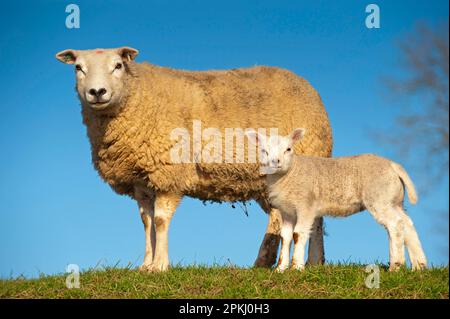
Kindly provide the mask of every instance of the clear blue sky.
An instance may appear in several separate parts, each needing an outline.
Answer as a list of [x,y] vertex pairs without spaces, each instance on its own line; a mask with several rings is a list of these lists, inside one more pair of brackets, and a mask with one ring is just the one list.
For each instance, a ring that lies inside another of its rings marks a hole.
[[[74,89],[73,69],[54,60],[54,53],[66,48],[83,49],[129,45],[141,50],[137,60],[178,68],[197,70],[233,68],[256,65],[269,65],[287,68],[308,79],[321,94],[330,116],[335,138],[335,156],[371,152],[396,158],[392,149],[375,143],[368,134],[369,129],[381,130],[388,127],[399,110],[383,93],[382,76],[399,73],[399,56],[396,41],[411,30],[418,20],[432,23],[448,18],[448,1],[373,1],[381,7],[381,30],[368,30],[364,26],[366,1],[192,1],[75,1],[81,8],[81,28],[69,30],[65,26],[67,1],[2,1],[0,13],[0,48],[2,100],[0,106],[0,277],[21,275],[32,276],[64,272],[67,264],[74,263],[85,269],[99,264],[141,264],[144,250],[144,233],[136,205],[131,199],[117,195],[98,177],[91,164],[89,143],[81,121],[80,108]],[[251,265],[255,258],[267,223],[267,216],[253,203],[247,218],[240,209],[232,209],[229,204],[204,206],[200,201],[185,198],[176,213],[171,226],[169,252],[172,263],[233,263],[243,266]],[[327,219],[326,255],[328,261],[386,262],[389,256],[386,231],[365,212],[346,219]],[[448,253],[444,248],[447,238],[436,231],[437,216],[433,210],[448,208],[448,176],[444,182],[435,186],[434,194],[422,200],[418,206],[409,208],[429,259],[434,264],[448,264]],[[410,175],[420,185],[419,173],[409,169]]]

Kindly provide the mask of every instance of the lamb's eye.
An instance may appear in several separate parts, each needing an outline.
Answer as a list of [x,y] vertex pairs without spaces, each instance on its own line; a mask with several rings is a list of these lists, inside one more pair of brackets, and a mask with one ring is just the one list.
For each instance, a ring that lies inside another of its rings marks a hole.
[[75,67],[76,70],[78,71],[82,71],[82,69],[81,65],[77,64]]
[[122,67],[122,63],[117,63],[115,67],[115,69],[121,69]]
[[291,148],[287,148],[287,150],[285,151],[290,152],[291,150]]

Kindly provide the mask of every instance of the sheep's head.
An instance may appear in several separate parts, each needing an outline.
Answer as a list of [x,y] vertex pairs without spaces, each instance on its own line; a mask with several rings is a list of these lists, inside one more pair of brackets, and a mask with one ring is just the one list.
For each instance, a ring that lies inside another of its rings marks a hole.
[[74,50],[70,49],[62,51],[56,54],[56,58],[65,64],[74,64],[76,75],[76,88],[81,102],[86,106],[96,110],[103,110],[110,109],[119,104],[121,100],[126,94],[126,90],[125,85],[127,76],[129,76],[129,72],[128,63],[137,56],[138,50],[128,47],[120,47],[122,48],[110,49],[82,50]]
[[283,174],[287,172],[291,166],[294,153],[293,147],[295,143],[301,140],[305,133],[305,129],[301,128],[296,129],[290,134],[286,136],[274,135],[267,137],[255,131],[247,131],[246,134],[248,136],[250,141],[256,142],[258,146],[259,151],[260,171],[262,175],[275,174]]

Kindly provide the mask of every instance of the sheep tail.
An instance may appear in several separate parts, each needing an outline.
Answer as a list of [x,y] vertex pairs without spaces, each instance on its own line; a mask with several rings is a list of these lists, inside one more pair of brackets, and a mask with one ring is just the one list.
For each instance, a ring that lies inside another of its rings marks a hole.
[[418,196],[414,185],[411,179],[405,170],[402,166],[396,163],[392,162],[391,165],[394,170],[402,181],[407,191],[408,198],[410,203],[414,205],[415,204],[416,204],[418,200]]

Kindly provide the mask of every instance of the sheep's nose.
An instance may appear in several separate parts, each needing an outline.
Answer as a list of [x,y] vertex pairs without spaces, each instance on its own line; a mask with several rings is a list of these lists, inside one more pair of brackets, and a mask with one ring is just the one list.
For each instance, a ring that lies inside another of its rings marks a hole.
[[105,88],[101,88],[97,90],[93,88],[89,90],[89,94],[98,98],[105,94],[106,94],[107,90]]
[[274,165],[278,165],[280,162],[280,160],[278,159],[273,159],[272,162]]

